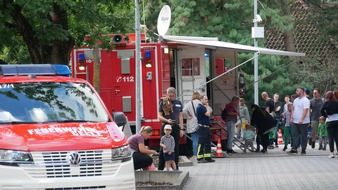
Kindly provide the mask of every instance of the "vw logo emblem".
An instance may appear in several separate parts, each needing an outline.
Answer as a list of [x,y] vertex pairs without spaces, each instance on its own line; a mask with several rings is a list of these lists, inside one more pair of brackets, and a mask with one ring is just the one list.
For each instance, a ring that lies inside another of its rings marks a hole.
[[77,165],[81,162],[81,158],[79,154],[76,152],[72,152],[68,154],[68,162],[73,165]]

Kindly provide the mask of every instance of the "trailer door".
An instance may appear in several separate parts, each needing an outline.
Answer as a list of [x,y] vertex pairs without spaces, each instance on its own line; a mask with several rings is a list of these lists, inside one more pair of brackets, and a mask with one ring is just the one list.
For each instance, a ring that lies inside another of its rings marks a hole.
[[177,83],[178,95],[181,95],[180,99],[184,104],[191,100],[192,94],[195,91],[199,91],[202,95],[206,94],[206,89],[205,85],[206,80],[204,58],[205,48],[195,47],[181,47],[183,48],[177,51],[177,64],[178,64],[176,68],[180,68],[176,70],[177,76]]

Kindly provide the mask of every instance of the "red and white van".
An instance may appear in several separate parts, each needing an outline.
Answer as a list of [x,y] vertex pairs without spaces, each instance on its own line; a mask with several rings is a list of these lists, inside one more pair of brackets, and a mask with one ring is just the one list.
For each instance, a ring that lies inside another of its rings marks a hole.
[[18,189],[29,190],[100,189],[135,189],[135,181],[133,165],[130,149],[125,136],[118,126],[126,125],[126,117],[122,114],[116,114],[115,121],[92,86],[85,80],[68,77],[71,73],[67,66],[63,65],[0,65],[0,190]]

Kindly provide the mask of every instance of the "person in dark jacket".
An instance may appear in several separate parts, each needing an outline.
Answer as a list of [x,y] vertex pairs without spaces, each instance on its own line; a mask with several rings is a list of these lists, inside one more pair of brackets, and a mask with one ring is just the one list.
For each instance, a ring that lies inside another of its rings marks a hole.
[[328,91],[325,96],[325,101],[320,111],[323,117],[324,116],[326,119],[327,128],[328,132],[329,142],[330,153],[329,158],[334,158],[334,142],[336,142],[336,147],[338,144],[338,103],[333,92],[332,91]]
[[276,120],[265,110],[261,108],[258,105],[254,104],[251,106],[252,114],[251,121],[251,125],[256,127],[257,135],[256,141],[257,143],[257,147],[256,152],[259,152],[260,148],[260,144],[264,148],[260,151],[263,153],[267,153],[267,148],[269,141],[269,136],[268,136],[270,131],[273,130],[276,125]]

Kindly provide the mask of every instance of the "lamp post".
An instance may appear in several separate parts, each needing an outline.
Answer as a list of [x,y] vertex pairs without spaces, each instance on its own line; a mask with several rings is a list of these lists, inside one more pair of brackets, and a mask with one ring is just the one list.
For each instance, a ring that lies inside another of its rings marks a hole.
[[140,33],[140,23],[139,0],[135,0],[135,41],[136,46],[135,51],[136,56],[135,57],[136,81],[136,119],[135,123],[136,129],[136,133],[139,133],[141,124],[141,75],[140,71],[141,67],[141,49],[140,44],[141,46]]
[[[258,43],[257,38],[264,38],[264,27],[258,27],[258,23],[262,21],[262,20],[259,14],[257,14],[257,0],[254,0],[254,20],[253,18],[254,27],[252,27],[252,37],[254,40],[254,47],[258,47]],[[258,65],[258,57],[259,55],[257,51],[256,51],[254,55],[254,103],[258,105]]]
[[[258,54],[256,51],[254,54],[254,102],[257,106],[258,104]],[[254,18],[253,20],[254,24],[254,28],[257,28],[258,24],[256,19],[257,15],[257,0],[254,0]],[[254,39],[254,47],[258,47],[258,42],[256,37],[254,36],[253,35]]]

